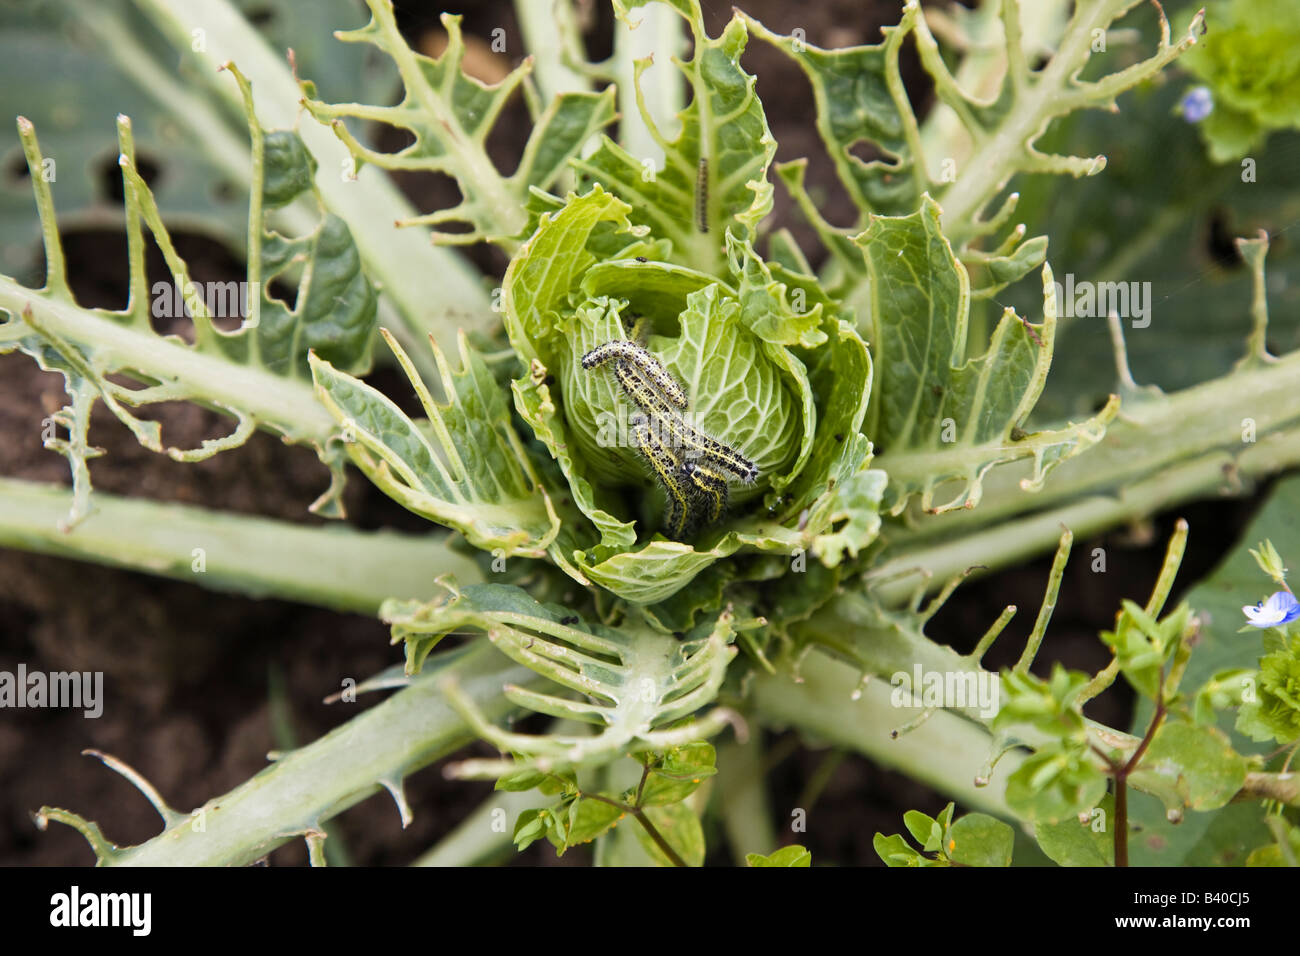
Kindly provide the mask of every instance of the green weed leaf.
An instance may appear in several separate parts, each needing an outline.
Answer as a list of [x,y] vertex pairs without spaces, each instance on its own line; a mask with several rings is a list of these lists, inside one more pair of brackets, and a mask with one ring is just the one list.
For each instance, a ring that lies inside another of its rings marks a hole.
[[1160,777],[1180,798],[1181,806],[1195,810],[1214,810],[1225,806],[1244,784],[1250,761],[1234,751],[1226,735],[1216,729],[1178,721],[1169,721],[1161,726],[1132,776],[1135,786],[1148,785],[1153,791],[1162,791],[1167,788],[1147,781],[1148,776]]
[[1107,777],[1092,762],[1086,746],[1076,747],[1050,745],[1037,751],[1008,777],[1005,796],[1008,804],[1014,811],[1035,823],[1055,823],[1073,818],[1097,805],[1107,790]]
[[792,845],[780,849],[768,855],[752,853],[746,855],[746,864],[751,867],[811,867],[811,853],[802,846]]
[[[703,830],[699,816],[685,803],[679,802],[668,805],[651,807],[644,811],[659,833],[688,866],[698,867],[703,865],[706,847]],[[633,831],[644,849],[659,866],[673,865],[644,827],[636,826]]]
[[1034,837],[1042,851],[1055,862],[1062,866],[1108,867],[1114,864],[1114,835],[1111,828],[1114,814],[1114,797],[1108,792],[1096,806],[1077,819],[1066,818],[1054,823],[1039,822],[1034,825]]
[[669,804],[684,800],[697,789],[705,779],[716,774],[716,751],[712,744],[705,741],[698,741],[684,746],[670,749],[654,762],[641,791],[638,805],[643,807]]
[[1015,831],[1008,824],[986,814],[970,813],[957,820],[947,831],[944,851],[955,864],[967,866],[990,867],[1006,867],[1011,865]]

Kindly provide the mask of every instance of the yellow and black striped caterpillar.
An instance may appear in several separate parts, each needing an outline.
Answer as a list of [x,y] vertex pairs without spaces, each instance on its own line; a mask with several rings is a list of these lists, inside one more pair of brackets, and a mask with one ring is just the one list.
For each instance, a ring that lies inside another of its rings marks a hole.
[[633,415],[630,420],[637,449],[650,465],[666,494],[667,510],[665,525],[670,536],[679,539],[686,534],[693,510],[684,485],[681,480],[681,462],[669,447],[662,443],[646,416],[638,413]]
[[690,482],[690,490],[707,514],[707,523],[715,523],[720,519],[727,505],[729,491],[726,473],[706,463],[701,463],[688,458],[681,465],[681,472]]
[[692,427],[677,414],[664,399],[636,369],[625,363],[616,363],[614,367],[615,374],[627,395],[650,419],[652,425],[657,425],[666,443],[677,449],[682,457],[710,462],[746,483],[752,482],[758,476],[758,468],[753,462],[727,445],[714,439]]
[[611,361],[615,362],[616,368],[628,365],[635,366],[663,395],[671,403],[681,409],[687,408],[688,402],[685,391],[656,358],[634,341],[614,340],[600,345],[584,354],[581,361],[584,369],[589,370]]
[[583,355],[582,366],[588,370],[610,363],[620,386],[639,410],[630,417],[634,445],[650,467],[666,495],[665,531],[678,540],[702,525],[716,523],[727,508],[730,476],[747,483],[758,478],[757,465],[729,446],[695,429],[682,418],[678,410],[686,407],[686,394],[659,362],[637,343],[620,340],[602,345]]

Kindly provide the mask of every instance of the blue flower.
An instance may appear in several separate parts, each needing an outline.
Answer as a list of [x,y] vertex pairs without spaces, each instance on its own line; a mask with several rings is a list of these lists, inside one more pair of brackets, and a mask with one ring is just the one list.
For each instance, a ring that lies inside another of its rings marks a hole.
[[1244,606],[1242,609],[1250,624],[1258,628],[1279,626],[1300,618],[1300,603],[1293,594],[1286,591],[1279,591],[1270,596],[1267,600],[1255,606]]
[[1213,111],[1214,105],[1212,96],[1208,86],[1199,86],[1191,89],[1183,96],[1178,105],[1178,110],[1189,123],[1197,123],[1203,120]]

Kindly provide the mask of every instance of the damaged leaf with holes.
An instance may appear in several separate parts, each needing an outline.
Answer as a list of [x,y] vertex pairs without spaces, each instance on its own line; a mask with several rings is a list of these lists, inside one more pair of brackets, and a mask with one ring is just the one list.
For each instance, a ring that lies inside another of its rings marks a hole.
[[[518,169],[509,177],[499,173],[488,154],[486,141],[508,99],[528,77],[532,64],[524,62],[496,84],[485,84],[462,72],[465,49],[458,15],[440,15],[449,38],[445,51],[436,59],[411,50],[399,32],[391,3],[368,0],[372,20],[363,28],[338,34],[342,42],[372,45],[395,62],[405,93],[398,105],[333,104],[318,100],[315,84],[303,82],[306,106],[317,119],[330,125],[359,163],[371,163],[390,170],[439,172],[455,177],[464,198],[454,207],[411,218],[400,225],[434,227],[439,241],[458,244],[488,240],[510,245],[522,238],[529,221],[526,210],[531,190],[551,187],[587,139],[614,120],[613,89],[601,93],[567,92],[555,98],[534,125]],[[346,119],[379,123],[405,131],[414,141],[396,153],[385,153],[363,144],[345,123]],[[470,227],[465,232],[437,229],[449,223]]]
[[[781,845],[762,799],[776,733],[836,749],[862,753],[946,792],[873,845],[889,866],[1005,866],[1034,858],[1028,836],[1061,865],[1120,865],[1166,853],[1128,825],[1138,819],[1177,862],[1293,860],[1295,647],[1218,634],[1261,582],[1201,589],[1165,613],[1189,528],[1179,522],[1147,605],[1120,597],[1098,640],[1106,665],[1087,673],[1047,659],[1073,535],[1099,533],[1296,465],[1296,356],[1269,340],[1264,234],[1237,244],[1254,298],[1238,303],[1244,356],[1226,376],[1168,395],[1133,380],[1119,322],[1110,322],[1114,367],[1070,371],[1088,384],[1068,421],[1039,399],[1073,355],[1053,275],[1065,273],[1051,203],[1085,195],[1069,177],[1098,176],[1123,158],[1127,101],[1203,35],[1199,12],[1156,8],[1124,21],[1135,0],[991,2],[951,8],[908,0],[877,42],[826,50],[738,11],[716,19],[698,0],[612,0],[613,54],[590,63],[575,3],[515,4],[526,50],[495,51],[500,79],[476,80],[461,17],[443,13],[434,56],[420,17],[385,0],[366,0],[368,23],[336,34],[347,64],[374,63],[401,84],[347,91],[333,62],[268,54],[227,0],[210,0],[202,25],[186,4],[140,4],[168,41],[202,26],[233,64],[180,44],[219,98],[241,97],[251,148],[246,284],[234,307],[214,306],[171,241],[166,179],[148,184],[127,119],[118,120],[131,297],[121,313],[81,307],[73,297],[34,125],[17,127],[46,247],[45,289],[0,277],[0,345],[64,375],[69,399],[42,440],[72,462],[72,493],[0,481],[0,542],[186,577],[192,538],[212,541],[208,584],[377,614],[405,660],[330,695],[389,694],[203,808],[198,830],[135,771],[108,758],[160,811],[163,833],[123,849],[77,813],[45,807],[38,818],[77,826],[103,863],[249,863],[300,837],[312,863],[325,862],[330,816],[383,789],[410,823],[404,778],[443,758],[446,777],[495,779],[490,801],[420,862],[482,862],[541,842],[605,865],[700,865],[724,838],[737,864],[809,866],[808,848]],[[422,533],[309,527],[199,512],[89,495],[89,413],[101,401],[148,448],[190,461],[242,443],[258,427],[316,449],[334,477],[316,509],[337,518],[345,464],[427,525]],[[1018,661],[995,673],[984,661],[1018,611],[1011,605],[970,635],[940,610],[960,587],[1056,545],[1056,559]],[[752,68],[766,51],[809,80],[817,133],[845,202],[828,198],[805,158],[782,163]],[[167,448],[143,405],[190,401],[236,421],[229,435],[193,449]],[[186,300],[193,341],[154,333],[143,259],[151,241]],[[1282,482],[1263,571],[1284,589],[1292,503]],[[1095,722],[1089,703],[1118,683],[1142,698],[1128,732]],[[414,207],[397,193],[421,172],[453,179],[460,199],[443,208]],[[975,695],[933,700],[895,679],[917,673],[969,678]],[[778,189],[809,224],[816,249],[773,225]],[[1227,102],[1263,114],[1230,62],[1214,72]],[[64,503],[65,524],[34,528],[23,504]],[[228,171],[248,158],[216,134],[202,144]],[[1137,263],[1147,240],[1138,234],[1094,254]],[[926,108],[910,101],[902,63],[919,64]],[[513,173],[496,145],[522,124]],[[484,273],[448,245],[476,245],[474,262],[500,262]],[[1197,232],[1194,221],[1175,217],[1151,228]],[[1269,260],[1275,285],[1286,287],[1286,258]],[[179,86],[188,108],[208,101]]]
[[[312,507],[323,514],[341,516],[342,462],[327,418],[321,419],[308,383],[308,354],[313,348],[357,371],[368,370],[377,312],[378,291],[367,277],[347,225],[321,206],[319,226],[307,235],[292,237],[266,231],[263,213],[314,191],[315,162],[295,132],[263,130],[255,119],[248,82],[232,67],[244,97],[253,147],[254,177],[264,185],[250,207],[250,262],[244,283],[209,284],[206,296],[174,246],[151,191],[135,167],[132,128],[127,117],[118,117],[121,173],[125,190],[130,298],[124,311],[79,308],[69,288],[54,213],[54,190],[38,175],[33,175],[46,243],[47,277],[42,295],[33,301],[16,288],[0,289],[0,305],[9,305],[11,317],[0,336],[0,352],[18,349],[32,356],[43,368],[63,374],[71,402],[54,417],[67,436],[47,443],[70,459],[76,493],[68,522],[75,525],[92,511],[88,460],[102,453],[86,442],[91,407],[101,400],[145,447],[181,461],[196,461],[244,444],[257,427],[277,432],[288,440],[313,445],[334,476],[328,489]],[[204,440],[198,449],[164,446],[159,424],[132,411],[152,404],[178,400],[196,402],[234,420],[234,427],[224,438]],[[181,297],[193,329],[193,343],[158,336],[150,325],[157,295]],[[162,253],[176,289],[150,287],[145,275],[145,229]],[[34,129],[21,117],[17,123],[31,169],[40,171],[42,158]],[[275,280],[296,285],[292,306],[271,296],[270,283]],[[240,323],[227,332],[216,321],[236,317]],[[123,374],[139,383],[131,388],[109,377]]]

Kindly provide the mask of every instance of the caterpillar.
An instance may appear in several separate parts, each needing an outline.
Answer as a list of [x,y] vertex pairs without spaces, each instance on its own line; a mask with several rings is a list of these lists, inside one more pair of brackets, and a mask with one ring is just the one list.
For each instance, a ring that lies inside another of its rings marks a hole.
[[631,315],[630,318],[634,319],[633,324],[628,332],[628,336],[630,340],[640,347],[645,348],[647,340],[650,323],[647,317],[641,316]]
[[726,475],[719,469],[689,459],[682,463],[681,472],[691,483],[691,489],[697,498],[708,510],[707,523],[713,523],[718,521],[726,507],[728,498],[728,484]]
[[671,403],[681,409],[687,408],[688,400],[685,391],[660,362],[645,349],[633,341],[613,340],[596,347],[583,355],[581,362],[584,369],[589,370],[614,360],[616,370],[629,366],[635,366],[663,395]]
[[758,468],[753,462],[729,446],[697,431],[680,418],[657,391],[627,363],[619,362],[614,365],[615,374],[630,399],[667,434],[663,436],[671,446],[685,451],[687,456],[694,459],[704,459],[749,484],[758,477]]
[[[582,368],[590,370],[610,363],[621,387],[638,410],[629,418],[634,446],[650,467],[666,495],[665,531],[669,536],[679,540],[702,524],[718,522],[727,507],[730,475],[746,483],[754,481],[760,472],[756,464],[735,449],[693,428],[678,412],[687,406],[686,394],[679,384],[646,349],[635,341],[613,340],[591,350],[582,357]],[[632,338],[639,338],[647,322],[638,318],[631,331]]]
[[696,202],[697,224],[699,232],[708,234],[708,159],[701,156],[698,167],[696,189]]
[[671,537],[679,539],[685,534],[693,508],[686,492],[679,479],[682,469],[681,463],[655,433],[645,415],[637,414],[631,420],[636,447],[649,464],[665,491],[667,502],[666,529]]

